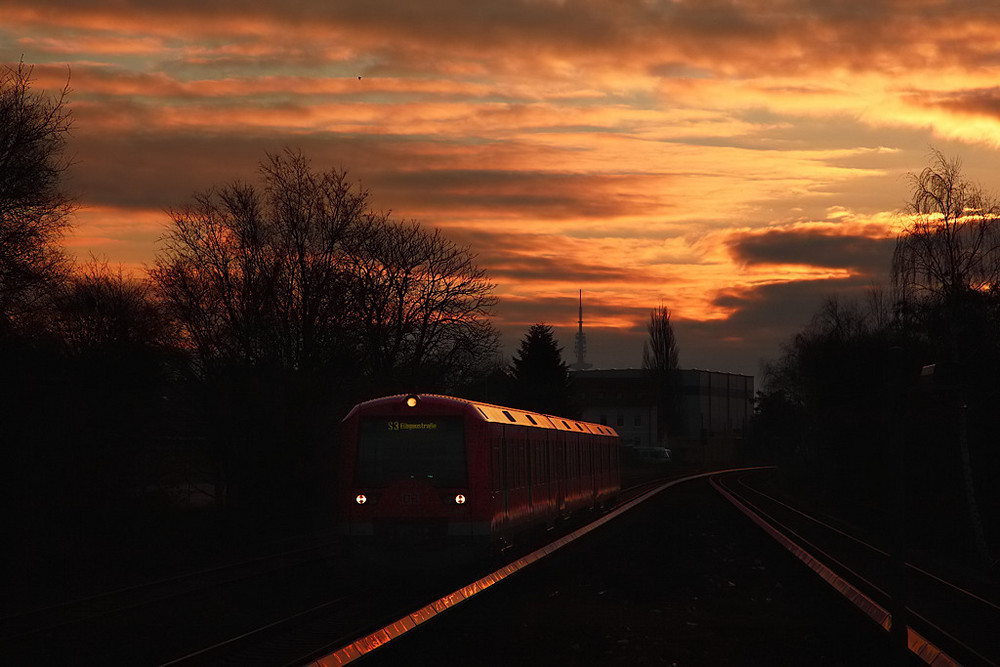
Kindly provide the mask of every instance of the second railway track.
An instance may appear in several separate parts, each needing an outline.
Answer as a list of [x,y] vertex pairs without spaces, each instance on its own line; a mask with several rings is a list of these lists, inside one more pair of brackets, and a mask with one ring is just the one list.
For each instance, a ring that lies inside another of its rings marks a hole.
[[[926,657],[933,656],[935,647],[944,653],[939,662],[951,657],[965,665],[1000,665],[1000,639],[994,630],[1000,626],[1000,606],[996,589],[984,583],[977,585],[970,581],[958,581],[951,575],[934,571],[930,566],[907,559],[902,576],[894,550],[881,542],[854,534],[826,518],[804,511],[791,502],[761,489],[758,481],[746,472],[718,477],[713,482],[722,492],[742,505],[762,522],[784,537],[812,559],[870,599],[882,612],[888,627],[892,621],[892,612],[897,606],[894,598],[901,590],[906,603],[903,615],[910,630],[910,650],[923,650]],[[931,647],[923,647],[914,636],[926,639]],[[877,622],[879,611],[869,612]]]

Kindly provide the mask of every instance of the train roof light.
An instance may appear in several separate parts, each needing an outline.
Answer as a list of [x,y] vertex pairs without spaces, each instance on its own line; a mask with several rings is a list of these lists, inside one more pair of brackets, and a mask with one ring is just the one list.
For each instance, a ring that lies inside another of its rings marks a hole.
[[417,407],[418,403],[418,399],[416,395],[408,395],[405,400],[405,405],[409,408],[413,408]]

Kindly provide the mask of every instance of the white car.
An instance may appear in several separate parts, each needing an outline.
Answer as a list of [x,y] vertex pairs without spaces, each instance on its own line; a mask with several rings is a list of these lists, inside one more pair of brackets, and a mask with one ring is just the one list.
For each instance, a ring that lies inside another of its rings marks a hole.
[[667,464],[672,462],[672,453],[670,449],[663,447],[637,447],[636,452],[639,462],[652,463]]

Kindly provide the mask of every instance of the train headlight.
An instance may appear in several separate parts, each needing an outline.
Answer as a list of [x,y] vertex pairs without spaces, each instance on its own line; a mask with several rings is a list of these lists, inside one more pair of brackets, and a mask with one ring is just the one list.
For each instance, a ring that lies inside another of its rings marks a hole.
[[355,499],[355,500],[358,505],[362,505],[366,503],[367,501],[367,497],[363,494],[358,494]]
[[466,501],[466,497],[462,494],[457,494],[454,499],[454,500],[457,505],[461,505],[465,503]]
[[418,399],[416,395],[410,395],[406,397],[405,402],[406,407],[413,408],[417,407],[418,403]]

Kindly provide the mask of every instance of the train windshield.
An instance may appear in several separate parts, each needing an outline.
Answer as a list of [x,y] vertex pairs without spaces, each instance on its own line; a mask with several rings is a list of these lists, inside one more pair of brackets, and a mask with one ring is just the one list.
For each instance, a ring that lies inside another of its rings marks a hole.
[[360,425],[355,481],[358,485],[377,487],[401,480],[418,479],[443,487],[465,486],[467,482],[466,462],[464,442],[464,424],[461,418],[424,417],[404,419],[392,418],[362,418]]

